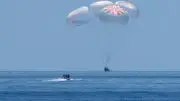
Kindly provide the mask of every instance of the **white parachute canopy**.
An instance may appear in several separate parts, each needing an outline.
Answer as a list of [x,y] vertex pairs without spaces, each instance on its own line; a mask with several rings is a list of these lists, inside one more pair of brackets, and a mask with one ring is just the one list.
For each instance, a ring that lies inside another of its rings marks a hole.
[[88,7],[84,6],[81,7],[76,9],[70,12],[67,17],[66,21],[67,23],[72,25],[79,26],[86,24],[88,24],[92,18],[90,12],[89,14],[89,10]]
[[105,7],[101,9],[98,16],[100,20],[100,21],[105,22],[112,23],[116,23],[124,25],[128,24],[129,20],[129,16],[126,14],[124,9],[120,8],[121,7],[114,4],[112,5],[110,5]]
[[98,15],[100,10],[105,7],[109,5],[112,5],[113,3],[113,2],[106,0],[99,0],[96,2],[94,2],[91,4],[89,6],[90,11],[96,15],[97,16]]
[[136,7],[137,6],[130,1],[128,0],[126,1],[116,1],[115,4],[118,5],[125,10],[128,15],[132,18],[138,18],[139,16],[139,9]]

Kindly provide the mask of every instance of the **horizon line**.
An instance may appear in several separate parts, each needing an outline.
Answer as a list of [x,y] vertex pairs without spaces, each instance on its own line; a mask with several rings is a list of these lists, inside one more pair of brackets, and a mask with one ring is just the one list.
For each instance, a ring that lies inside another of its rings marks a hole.
[[[102,70],[0,70],[0,72],[102,72],[100,71],[105,72]],[[113,70],[110,72],[180,72],[180,70],[170,70],[172,71],[168,70]]]

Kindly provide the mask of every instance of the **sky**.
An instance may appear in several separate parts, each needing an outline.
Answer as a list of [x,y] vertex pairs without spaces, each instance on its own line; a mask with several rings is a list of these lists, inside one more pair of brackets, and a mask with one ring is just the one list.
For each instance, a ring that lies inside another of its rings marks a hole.
[[110,63],[110,68],[115,71],[180,71],[180,49],[179,45],[180,31],[179,27],[180,19],[179,7],[180,0],[132,0],[140,10],[140,16],[137,20],[130,21],[128,25],[124,26],[111,25],[105,28],[103,24],[97,21],[93,21],[86,25],[76,28],[70,28],[65,22],[66,17],[69,12],[81,6],[86,6],[96,0],[0,0],[0,13],[1,11],[0,21],[0,71],[14,70],[21,71],[27,70],[28,71],[47,71],[51,70],[54,71],[58,70],[79,71],[90,71],[103,70],[102,57],[102,51],[101,46],[103,45],[102,40],[104,33],[108,32],[112,34],[112,59]]

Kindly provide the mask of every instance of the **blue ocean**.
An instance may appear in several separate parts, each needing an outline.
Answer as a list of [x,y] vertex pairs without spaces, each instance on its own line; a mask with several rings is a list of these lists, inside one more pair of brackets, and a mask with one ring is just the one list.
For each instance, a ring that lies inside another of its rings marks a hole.
[[[64,72],[60,71],[52,72],[32,72],[34,71],[29,72],[25,72],[21,71],[22,72],[0,72],[0,101],[180,101],[180,72],[105,72],[101,71],[79,72]],[[63,73],[68,73],[72,76],[72,80],[66,80],[61,78]]]

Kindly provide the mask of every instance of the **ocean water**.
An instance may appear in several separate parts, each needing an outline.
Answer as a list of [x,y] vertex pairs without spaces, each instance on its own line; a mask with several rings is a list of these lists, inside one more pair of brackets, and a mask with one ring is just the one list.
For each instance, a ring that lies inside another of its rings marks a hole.
[[[105,72],[48,72],[0,72],[0,101],[180,101],[180,72]],[[70,73],[73,79],[68,81],[60,78],[63,73]]]

